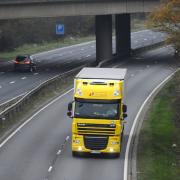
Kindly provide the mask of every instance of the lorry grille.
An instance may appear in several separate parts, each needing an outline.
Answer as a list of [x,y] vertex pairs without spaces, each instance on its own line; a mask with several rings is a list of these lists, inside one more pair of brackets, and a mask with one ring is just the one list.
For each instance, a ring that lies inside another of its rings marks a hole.
[[115,134],[115,130],[116,126],[115,124],[94,124],[86,123],[88,124],[82,123],[78,123],[77,126],[78,134],[82,135],[86,134],[84,135],[108,135],[110,136]]
[[102,136],[104,137],[98,136],[100,137],[96,136],[97,137],[93,136],[84,136],[84,144],[87,149],[96,150],[102,150],[106,148],[108,143],[108,137]]

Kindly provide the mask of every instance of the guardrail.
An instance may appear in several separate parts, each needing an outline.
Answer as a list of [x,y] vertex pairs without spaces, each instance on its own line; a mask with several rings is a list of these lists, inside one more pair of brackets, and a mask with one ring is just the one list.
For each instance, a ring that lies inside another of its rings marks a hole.
[[[92,62],[92,63],[80,66],[81,67],[76,68],[62,74],[57,75],[54,77],[42,83],[38,86],[29,92],[27,93],[15,103],[6,108],[1,112],[0,113],[0,123],[1,127],[5,128],[6,124],[8,124],[8,121],[13,121],[18,113],[20,113],[23,109],[25,107],[32,101],[33,101],[34,97],[36,98],[38,96],[43,96],[43,91],[44,89],[53,90],[58,89],[56,88],[64,83],[66,83],[66,80],[70,75],[71,77],[79,72],[80,69],[86,66],[91,66],[95,65],[96,62]],[[50,87],[51,89],[48,88]]]

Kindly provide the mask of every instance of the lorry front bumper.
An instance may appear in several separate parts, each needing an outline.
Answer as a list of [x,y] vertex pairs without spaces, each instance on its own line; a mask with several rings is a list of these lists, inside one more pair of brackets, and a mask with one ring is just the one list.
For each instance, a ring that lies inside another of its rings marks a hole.
[[110,136],[108,137],[108,141],[107,146],[103,149],[90,149],[85,146],[84,140],[84,136],[82,135],[78,135],[74,134],[73,136],[72,134],[72,152],[76,152],[80,154],[82,153],[99,154],[119,154],[120,152],[121,143],[120,138],[119,136]]

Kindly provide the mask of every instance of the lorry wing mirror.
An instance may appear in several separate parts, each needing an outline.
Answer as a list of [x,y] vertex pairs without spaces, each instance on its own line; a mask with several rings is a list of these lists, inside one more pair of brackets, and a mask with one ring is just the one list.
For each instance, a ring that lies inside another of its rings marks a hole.
[[125,113],[123,115],[123,120],[125,117],[126,119],[128,115]]
[[127,105],[125,105],[123,104],[122,110],[123,108],[123,113],[126,113],[127,111]]
[[71,101],[68,105],[68,111],[72,111],[72,103]]
[[69,111],[67,112],[67,116],[72,117],[72,113],[73,112]]

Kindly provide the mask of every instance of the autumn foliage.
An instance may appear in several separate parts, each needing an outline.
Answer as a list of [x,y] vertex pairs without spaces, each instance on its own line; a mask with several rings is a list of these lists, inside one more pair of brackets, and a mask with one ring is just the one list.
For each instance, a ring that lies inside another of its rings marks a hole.
[[148,27],[152,27],[156,29],[167,33],[168,34],[167,41],[168,44],[173,44],[176,50],[178,50],[179,53],[180,51],[180,0],[164,0],[161,6],[157,8],[150,14],[148,23]]

